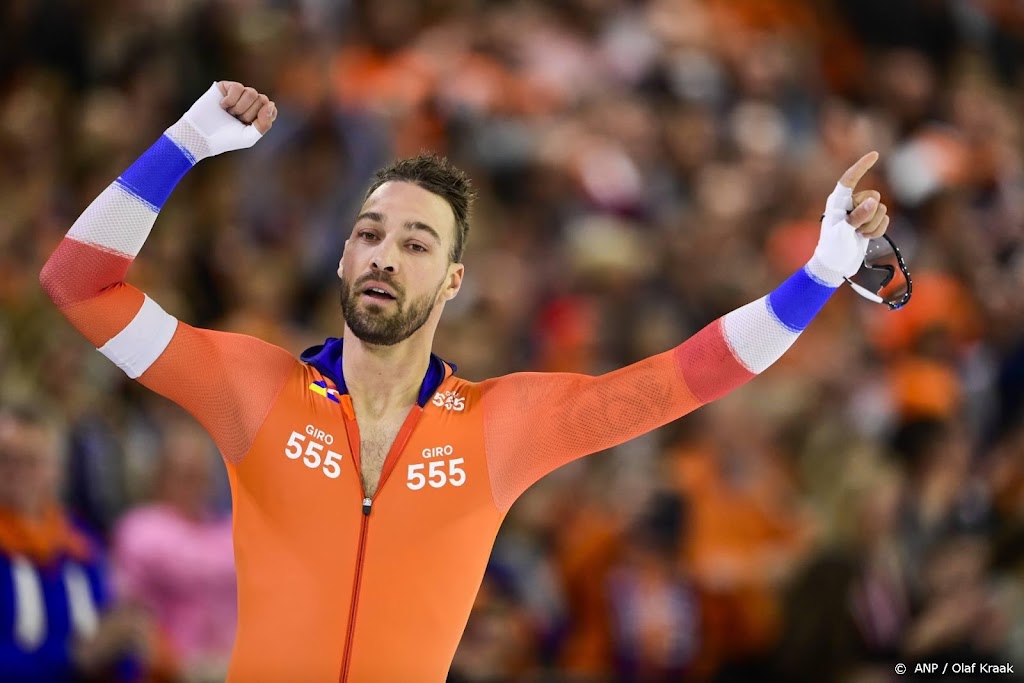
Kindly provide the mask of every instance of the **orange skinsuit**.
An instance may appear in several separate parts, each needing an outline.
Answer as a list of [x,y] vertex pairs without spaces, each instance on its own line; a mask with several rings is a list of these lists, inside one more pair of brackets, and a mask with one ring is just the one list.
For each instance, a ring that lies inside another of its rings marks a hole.
[[501,520],[518,496],[546,473],[580,456],[607,449],[675,419],[747,381],[786,349],[798,333],[766,317],[766,302],[755,302],[718,320],[676,348],[601,377],[550,373],[520,373],[472,384],[453,376],[453,368],[433,355],[420,394],[385,461],[374,500],[364,499],[360,476],[358,427],[341,372],[342,341],[330,340],[297,359],[283,349],[251,337],[195,328],[175,319],[123,279],[174,185],[197,160],[186,150],[189,132],[178,136],[165,135],[90,205],[49,259],[41,275],[43,287],[74,326],[131,377],[190,411],[213,437],[227,464],[232,492],[239,599],[239,627],[229,672],[229,681],[300,683],[336,681],[399,683],[444,681],[470,612]]

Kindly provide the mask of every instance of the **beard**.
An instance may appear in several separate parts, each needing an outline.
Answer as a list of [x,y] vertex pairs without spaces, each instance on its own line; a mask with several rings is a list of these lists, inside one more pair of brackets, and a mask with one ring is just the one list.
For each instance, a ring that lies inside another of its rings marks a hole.
[[349,281],[342,277],[341,286],[341,307],[346,324],[356,337],[365,343],[382,346],[391,346],[407,339],[426,323],[432,311],[437,294],[443,284],[443,279],[434,290],[406,304],[404,294],[394,283],[377,278],[394,288],[396,292],[394,311],[389,314],[385,312],[386,303],[379,304],[369,303],[361,308],[359,299],[362,295],[362,290],[358,287],[353,287]]

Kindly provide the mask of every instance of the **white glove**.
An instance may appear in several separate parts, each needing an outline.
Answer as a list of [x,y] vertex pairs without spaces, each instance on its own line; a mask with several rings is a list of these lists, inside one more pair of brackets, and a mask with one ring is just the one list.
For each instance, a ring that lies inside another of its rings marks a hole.
[[[845,277],[850,277],[858,271],[864,260],[870,239],[857,231],[847,220],[848,213],[853,210],[853,189],[838,182],[836,188],[827,199],[825,212],[822,219],[820,236],[814,255],[821,264]],[[864,202],[876,202],[872,197]]]
[[220,103],[224,96],[220,91],[215,82],[190,108],[179,121],[167,130],[167,134],[190,151],[196,161],[228,151],[249,148],[263,137],[254,125],[245,124],[221,107]]

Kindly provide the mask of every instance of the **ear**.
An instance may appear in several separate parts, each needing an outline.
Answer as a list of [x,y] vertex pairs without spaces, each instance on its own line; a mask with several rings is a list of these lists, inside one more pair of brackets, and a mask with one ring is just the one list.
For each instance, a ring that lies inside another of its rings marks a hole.
[[346,239],[344,245],[342,254],[339,260],[339,264],[337,273],[340,280],[343,276],[343,260],[349,244],[350,239]]
[[441,294],[443,300],[448,301],[454,298],[461,288],[463,278],[465,269],[464,265],[460,263],[453,263],[448,266],[448,272],[446,278],[445,285],[442,289]]

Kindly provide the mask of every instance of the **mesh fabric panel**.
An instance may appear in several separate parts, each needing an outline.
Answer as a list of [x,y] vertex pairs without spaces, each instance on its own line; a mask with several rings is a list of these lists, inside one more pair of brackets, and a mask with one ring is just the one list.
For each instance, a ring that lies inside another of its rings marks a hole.
[[[599,377],[560,373],[518,373],[480,383],[484,420],[485,444],[493,493],[497,507],[504,512],[532,484],[558,467],[584,455],[610,448],[661,426],[735,389],[755,376],[738,361],[725,339],[720,318],[674,349]],[[767,329],[755,327],[741,330],[747,339],[766,338]]]
[[[252,337],[199,329],[181,323],[165,351],[139,379],[142,384],[177,403],[190,412],[208,431],[227,460],[237,462],[247,451],[280,390],[298,361],[285,350]],[[73,325],[95,346],[101,347],[130,323],[142,306],[144,295],[136,288],[124,283],[122,279],[131,261],[128,257],[71,239],[65,239],[50,257],[40,276],[42,286]]]
[[167,349],[139,379],[140,383],[177,403],[195,416],[216,442],[226,460],[237,463],[247,452],[281,389],[298,362],[291,354],[281,348],[250,336],[202,329],[180,323]]
[[615,446],[677,418],[700,405],[683,380],[677,352],[669,351],[600,377],[561,373],[519,373],[481,382],[485,438],[492,489],[497,507],[504,512],[526,488],[554,469],[581,456]]

